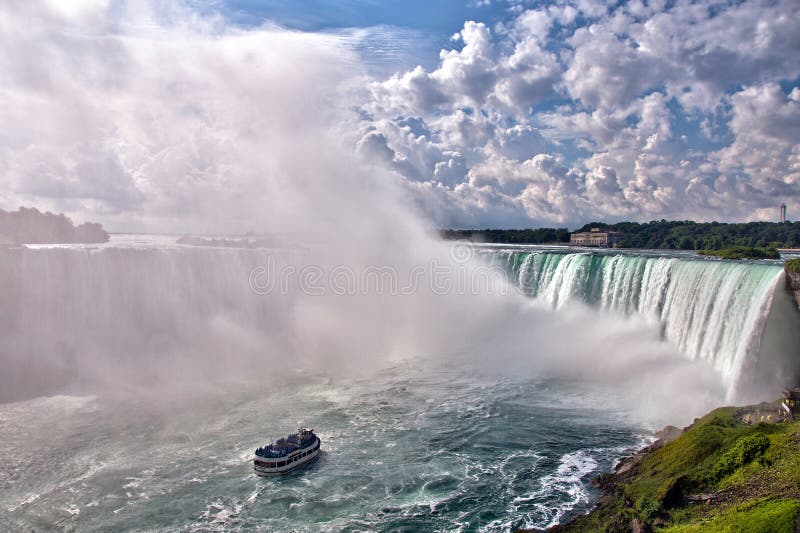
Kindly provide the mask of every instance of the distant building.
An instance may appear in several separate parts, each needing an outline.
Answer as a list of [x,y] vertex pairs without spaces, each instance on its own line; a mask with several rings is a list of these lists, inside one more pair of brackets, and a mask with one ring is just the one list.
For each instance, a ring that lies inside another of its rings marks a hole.
[[624,233],[613,231],[605,231],[600,228],[591,228],[591,232],[580,232],[572,233],[570,237],[570,244],[577,246],[586,246],[613,247],[624,238]]
[[785,203],[782,203],[780,207],[780,221],[781,223],[785,223],[786,219],[786,207]]

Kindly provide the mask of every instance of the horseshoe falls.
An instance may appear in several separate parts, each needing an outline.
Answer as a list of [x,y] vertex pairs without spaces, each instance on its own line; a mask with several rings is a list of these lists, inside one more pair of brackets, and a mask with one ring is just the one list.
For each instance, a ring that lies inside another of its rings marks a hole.
[[660,256],[649,253],[576,252],[562,253],[531,251],[498,250],[481,252],[488,255],[489,262],[506,270],[512,283],[526,295],[540,299],[557,310],[579,301],[605,312],[640,316],[660,329],[662,336],[689,358],[707,360],[723,377],[731,400],[757,398],[762,392],[775,391],[782,381],[788,386],[797,372],[798,310],[783,287],[783,270],[780,263],[705,260],[679,252]]

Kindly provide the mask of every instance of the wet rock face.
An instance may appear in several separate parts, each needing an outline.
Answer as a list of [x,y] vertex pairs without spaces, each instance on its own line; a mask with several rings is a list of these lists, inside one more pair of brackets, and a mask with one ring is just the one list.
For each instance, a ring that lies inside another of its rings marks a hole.
[[634,518],[631,523],[631,528],[633,533],[652,533],[652,528],[649,524],[638,518]]
[[676,439],[683,433],[683,429],[670,425],[668,425],[663,428],[655,433],[655,436],[658,442],[662,445],[666,444]]
[[786,272],[786,284],[788,289],[795,291],[800,291],[800,273],[791,271],[787,269]]
[[795,299],[799,307],[800,305],[800,273],[792,271],[787,267],[785,270],[786,278],[785,276],[786,284],[786,288],[794,293]]

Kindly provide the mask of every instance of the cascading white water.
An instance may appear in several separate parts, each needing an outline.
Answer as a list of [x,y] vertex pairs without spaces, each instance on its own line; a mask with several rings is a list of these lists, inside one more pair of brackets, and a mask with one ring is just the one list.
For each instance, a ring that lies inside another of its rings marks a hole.
[[776,265],[739,262],[694,260],[672,257],[652,257],[639,255],[578,253],[550,253],[507,251],[489,252],[491,261],[506,268],[519,289],[531,296],[543,299],[555,308],[560,308],[572,301],[579,300],[608,311],[641,315],[660,324],[665,337],[689,357],[708,360],[724,378],[732,396],[749,359],[757,355],[764,326],[776,285],[781,277],[782,269]]

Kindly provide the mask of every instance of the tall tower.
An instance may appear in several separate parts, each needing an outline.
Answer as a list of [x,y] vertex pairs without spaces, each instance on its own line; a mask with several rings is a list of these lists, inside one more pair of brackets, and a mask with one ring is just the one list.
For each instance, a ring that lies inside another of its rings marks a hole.
[[780,207],[780,222],[783,223],[786,221],[786,207],[785,203],[782,203]]

